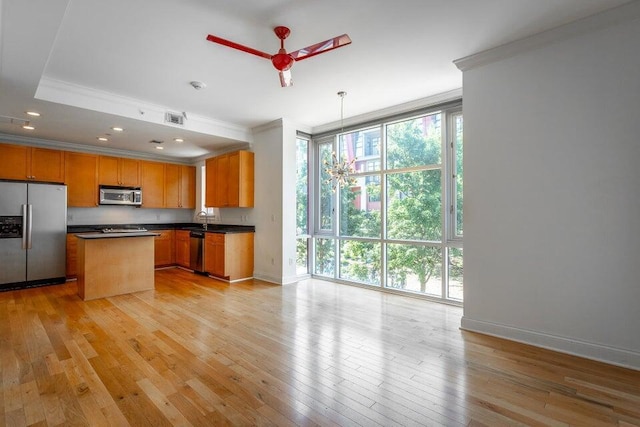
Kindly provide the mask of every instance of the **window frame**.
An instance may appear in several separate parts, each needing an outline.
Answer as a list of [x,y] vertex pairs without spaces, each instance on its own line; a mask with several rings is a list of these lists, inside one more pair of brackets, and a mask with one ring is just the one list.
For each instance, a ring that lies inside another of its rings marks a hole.
[[[344,236],[340,234],[340,188],[332,195],[332,229],[320,229],[320,169],[314,174],[313,191],[314,214],[313,225],[313,249],[309,254],[311,275],[347,284],[407,294],[457,305],[461,305],[463,301],[450,298],[449,285],[449,248],[462,248],[463,235],[456,236],[455,213],[449,213],[451,203],[456,201],[455,190],[455,177],[450,177],[455,170],[456,155],[453,145],[455,137],[455,116],[462,116],[462,100],[453,101],[364,123],[352,125],[345,129],[331,131],[311,136],[311,142],[316,159],[313,161],[316,168],[321,169],[319,152],[321,144],[331,144],[332,152],[340,153],[340,136],[355,132],[365,132],[373,128],[379,128],[378,144],[380,167],[378,171],[369,171],[366,163],[362,172],[354,172],[353,177],[379,176],[381,237]],[[400,239],[390,239],[387,235],[387,208],[388,174],[424,170],[439,170],[441,191],[441,237],[439,241],[416,241]],[[441,152],[438,164],[421,165],[389,170],[387,166],[387,125],[430,115],[440,112]],[[387,248],[388,244],[409,244],[436,248],[440,252],[441,292],[439,296],[392,289],[387,287],[388,272],[387,259]],[[341,279],[341,258],[340,247],[350,240],[380,244],[380,283],[375,285]],[[315,266],[316,256],[315,239],[324,239],[330,241],[333,247],[333,271],[331,275],[317,274]],[[364,155],[361,160],[372,160],[373,156]]]

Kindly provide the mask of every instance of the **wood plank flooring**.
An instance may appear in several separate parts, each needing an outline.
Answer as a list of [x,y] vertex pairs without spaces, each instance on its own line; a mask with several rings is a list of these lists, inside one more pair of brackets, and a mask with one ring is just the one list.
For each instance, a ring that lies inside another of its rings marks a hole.
[[306,426],[508,426],[517,425],[640,426],[640,373],[574,357],[459,330],[462,309],[416,299],[316,280],[306,280],[294,285],[277,286],[258,281],[228,284],[176,269],[156,271],[156,290],[84,302],[79,299],[75,282],[57,286],[0,293],[0,425],[19,426],[89,425],[94,426],[156,426],[183,425],[206,426],[247,425]]

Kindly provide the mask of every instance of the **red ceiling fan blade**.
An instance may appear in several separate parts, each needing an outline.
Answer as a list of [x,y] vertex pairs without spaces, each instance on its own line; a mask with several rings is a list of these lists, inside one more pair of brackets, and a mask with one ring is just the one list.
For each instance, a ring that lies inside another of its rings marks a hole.
[[267,59],[271,59],[272,55],[249,47],[212,35],[208,35],[206,40],[216,43],[236,49],[242,51],[256,55]]
[[288,87],[293,85],[291,70],[289,69],[284,71],[280,71],[279,74],[281,85],[283,87]]
[[327,52],[337,48],[351,44],[351,38],[346,34],[344,34],[325,41],[306,47],[290,53],[294,60],[298,61],[312,57],[321,53]]

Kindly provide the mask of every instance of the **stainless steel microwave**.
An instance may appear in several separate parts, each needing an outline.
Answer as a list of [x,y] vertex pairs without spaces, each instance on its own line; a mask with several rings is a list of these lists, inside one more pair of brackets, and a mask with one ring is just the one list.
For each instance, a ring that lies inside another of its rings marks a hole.
[[128,187],[106,186],[99,186],[99,203],[102,205],[123,205],[138,206],[142,205],[142,191],[140,187]]

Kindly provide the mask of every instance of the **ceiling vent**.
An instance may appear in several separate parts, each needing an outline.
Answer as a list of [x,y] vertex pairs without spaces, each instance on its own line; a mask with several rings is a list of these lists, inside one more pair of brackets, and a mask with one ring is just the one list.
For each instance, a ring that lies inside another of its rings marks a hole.
[[155,140],[150,140],[149,143],[156,144],[158,145],[163,144],[164,141],[157,140],[153,139]]
[[165,115],[165,122],[168,123],[176,125],[184,125],[184,116],[182,113],[178,113],[166,112]]
[[29,121],[17,118],[6,116],[0,116],[0,124],[8,124],[20,126],[25,126],[29,124]]

